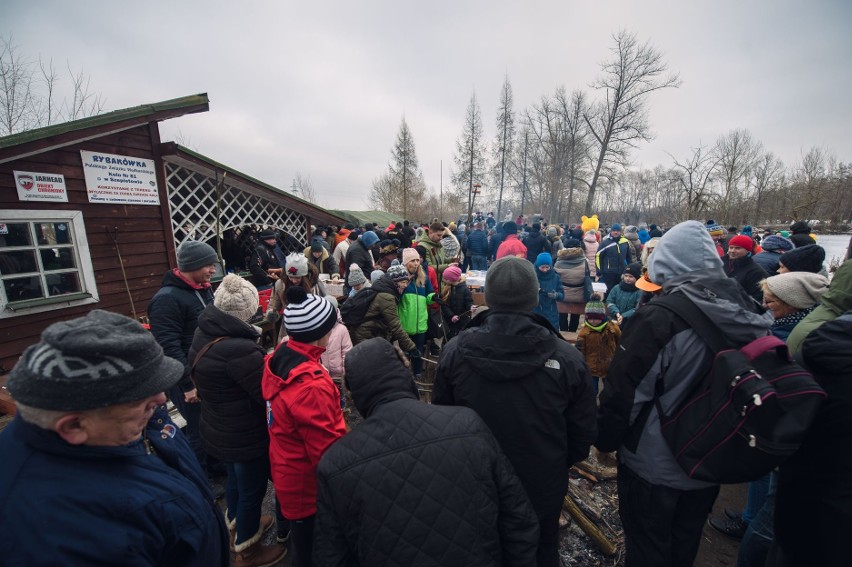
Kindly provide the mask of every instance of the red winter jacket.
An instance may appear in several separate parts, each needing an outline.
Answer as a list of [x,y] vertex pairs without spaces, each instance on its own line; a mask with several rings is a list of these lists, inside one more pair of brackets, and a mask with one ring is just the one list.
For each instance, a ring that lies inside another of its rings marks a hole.
[[340,406],[340,393],[319,360],[325,348],[290,340],[276,347],[275,352],[266,357],[262,385],[263,395],[267,405],[267,420],[270,437],[269,449],[272,479],[282,512],[287,519],[298,520],[315,514],[317,489],[316,468],[322,455],[332,443],[344,435],[345,425]]

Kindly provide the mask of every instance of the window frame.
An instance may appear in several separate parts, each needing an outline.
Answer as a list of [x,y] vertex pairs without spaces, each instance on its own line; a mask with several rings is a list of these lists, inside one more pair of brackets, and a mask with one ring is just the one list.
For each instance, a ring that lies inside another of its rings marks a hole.
[[[47,221],[65,222],[69,224],[73,234],[71,246],[74,250],[78,261],[78,273],[82,291],[70,294],[32,299],[9,303],[5,293],[5,287],[0,284],[0,319],[17,317],[99,302],[99,298],[82,211],[76,210],[47,210],[13,209],[0,212],[0,220],[10,223],[37,223]],[[39,246],[36,242],[31,246],[38,255]],[[42,276],[46,272],[38,271]]]

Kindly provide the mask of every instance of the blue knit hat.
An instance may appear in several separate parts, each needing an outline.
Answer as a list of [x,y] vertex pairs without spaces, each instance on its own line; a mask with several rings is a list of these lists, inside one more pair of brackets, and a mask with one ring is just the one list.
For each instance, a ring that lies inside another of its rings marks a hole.
[[367,231],[363,234],[360,238],[365,247],[369,248],[375,245],[379,240],[379,238],[374,231]]

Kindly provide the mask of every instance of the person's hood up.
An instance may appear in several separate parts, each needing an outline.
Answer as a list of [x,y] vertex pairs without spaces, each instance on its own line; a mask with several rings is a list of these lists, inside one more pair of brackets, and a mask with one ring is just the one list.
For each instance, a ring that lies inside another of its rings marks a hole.
[[704,270],[717,270],[724,278],[723,264],[717,252],[716,247],[704,224],[690,219],[671,228],[659,241],[648,260],[648,274],[651,281],[665,288],[668,281],[690,272]]
[[549,330],[549,325],[543,317],[529,313],[505,312],[486,310],[475,317],[470,323],[472,332],[461,335],[453,340],[460,340],[459,347],[467,361],[481,371],[481,375],[492,381],[501,382],[520,380],[538,372],[553,355],[557,342],[547,339],[553,337],[553,333]]
[[640,242],[640,243],[644,244],[649,241],[651,237],[649,231],[645,228],[640,228],[637,234]]
[[830,283],[829,290],[821,297],[821,305],[835,313],[838,316],[849,310],[852,310],[852,260],[846,260],[838,269],[835,274]]
[[270,400],[274,398],[286,387],[300,375],[291,371],[300,365],[310,360],[318,363],[319,359],[326,349],[317,345],[307,344],[290,339],[285,343],[280,343],[272,355],[265,358],[262,379],[262,391],[265,400]]
[[[684,293],[708,317],[725,332],[725,337],[736,344],[744,344],[752,340],[756,336],[767,335],[774,320],[772,314],[761,306],[732,278],[726,277],[721,269],[711,268],[709,269],[692,271],[670,279],[664,285],[664,295],[671,293]],[[659,252],[655,251],[652,257]]]
[[366,420],[380,404],[401,399],[420,399],[410,373],[400,360],[394,347],[384,338],[372,338],[355,346],[345,356],[345,381],[350,391],[357,410]]

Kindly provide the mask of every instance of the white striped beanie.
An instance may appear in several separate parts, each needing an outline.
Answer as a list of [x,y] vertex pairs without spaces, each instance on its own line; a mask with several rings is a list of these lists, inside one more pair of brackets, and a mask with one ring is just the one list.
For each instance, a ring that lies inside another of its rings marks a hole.
[[289,287],[286,293],[287,305],[284,311],[284,324],[288,334],[292,339],[304,343],[308,343],[318,340],[331,331],[337,321],[336,312],[331,303],[320,297],[308,293],[300,286]]

